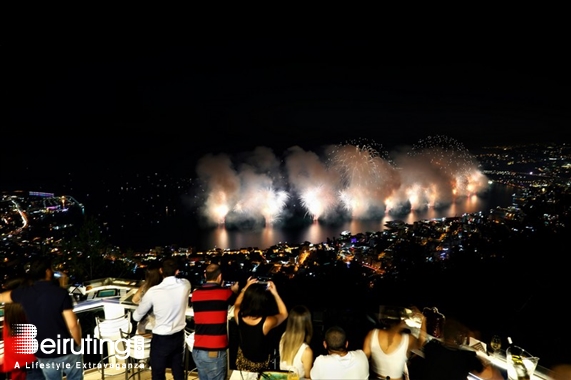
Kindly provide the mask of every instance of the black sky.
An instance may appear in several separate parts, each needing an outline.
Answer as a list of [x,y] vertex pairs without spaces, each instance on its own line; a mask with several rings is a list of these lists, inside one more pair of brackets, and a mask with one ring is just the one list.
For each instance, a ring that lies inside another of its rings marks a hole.
[[120,169],[145,167],[164,168],[179,166],[190,168],[197,159],[207,153],[250,151],[257,146],[270,146],[278,155],[295,144],[309,150],[358,138],[372,140],[389,150],[399,145],[411,145],[431,135],[444,135],[457,140],[470,149],[492,144],[570,141],[570,88],[567,73],[553,62],[505,63],[492,61],[438,62],[417,58],[397,61],[375,41],[357,40],[214,40],[182,44],[118,39],[80,41],[71,37],[66,40],[3,44],[6,68],[3,73],[6,111],[2,131],[2,171],[50,163],[62,163],[70,167],[91,168],[112,165]]

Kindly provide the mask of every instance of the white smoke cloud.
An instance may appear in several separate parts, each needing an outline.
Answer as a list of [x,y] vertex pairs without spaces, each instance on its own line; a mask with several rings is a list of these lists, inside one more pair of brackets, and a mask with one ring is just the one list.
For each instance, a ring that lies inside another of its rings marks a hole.
[[[400,213],[447,205],[459,198],[482,192],[486,188],[487,178],[477,169],[477,163],[461,145],[449,139],[430,139],[404,153],[395,153],[393,157],[381,157],[375,149],[367,145],[341,144],[327,147],[323,156],[295,145],[285,152],[282,163],[269,147],[260,147],[232,158],[224,154],[204,156],[197,165],[198,176],[206,185],[205,203],[200,212],[212,223],[237,222],[248,219],[261,219],[266,223],[276,223],[298,207],[315,220],[326,220],[342,216],[358,219],[376,217],[388,213]],[[442,149],[443,144],[450,145],[449,149]]]

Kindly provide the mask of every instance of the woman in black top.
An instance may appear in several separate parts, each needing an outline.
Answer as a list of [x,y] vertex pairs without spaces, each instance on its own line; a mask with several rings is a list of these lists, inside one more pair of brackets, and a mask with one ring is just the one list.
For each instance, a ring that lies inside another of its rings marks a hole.
[[[236,300],[234,307],[234,315],[240,335],[240,343],[238,349],[236,365],[238,370],[254,372],[259,372],[269,369],[270,353],[269,332],[285,321],[288,315],[287,308],[278,293],[274,283],[270,281],[266,284],[260,284],[256,278],[249,277],[246,285]],[[268,293],[272,295],[277,306],[277,314],[270,315],[270,309],[268,306]]]

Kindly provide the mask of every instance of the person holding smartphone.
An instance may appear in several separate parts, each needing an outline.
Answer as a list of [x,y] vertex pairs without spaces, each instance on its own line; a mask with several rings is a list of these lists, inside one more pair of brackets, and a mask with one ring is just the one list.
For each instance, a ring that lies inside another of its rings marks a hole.
[[[247,281],[246,285],[238,297],[234,306],[234,316],[237,324],[240,337],[236,362],[236,368],[241,371],[258,372],[269,369],[271,350],[269,333],[287,319],[288,313],[286,306],[278,293],[275,284],[269,280],[266,285],[259,283],[257,278],[250,277]],[[271,314],[270,302],[272,297],[277,307],[277,314]]]

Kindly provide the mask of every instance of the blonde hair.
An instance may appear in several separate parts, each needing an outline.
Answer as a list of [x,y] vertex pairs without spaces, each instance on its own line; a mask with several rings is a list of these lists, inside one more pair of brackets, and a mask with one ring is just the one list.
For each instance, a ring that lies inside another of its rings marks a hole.
[[306,307],[301,305],[293,307],[289,313],[286,329],[281,344],[281,360],[284,361],[289,365],[293,365],[293,360],[302,343],[310,344],[313,333],[313,329],[310,310]]

